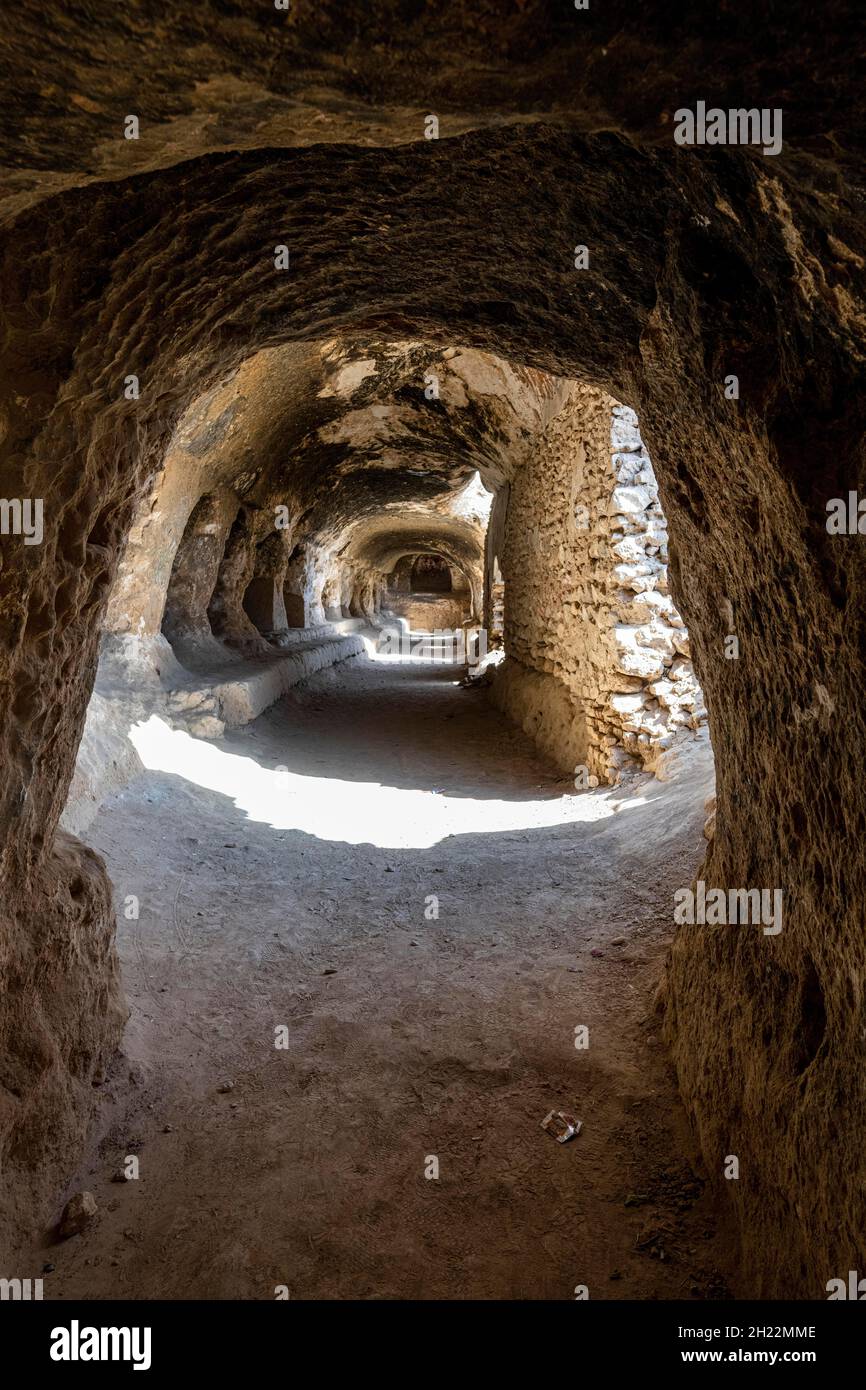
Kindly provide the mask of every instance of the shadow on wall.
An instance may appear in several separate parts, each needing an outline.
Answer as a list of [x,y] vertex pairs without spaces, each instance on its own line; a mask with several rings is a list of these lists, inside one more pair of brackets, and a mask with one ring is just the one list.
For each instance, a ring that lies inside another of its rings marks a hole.
[[450,593],[452,589],[452,578],[450,566],[443,558],[435,555],[418,555],[412,564],[409,586],[412,594],[435,594]]

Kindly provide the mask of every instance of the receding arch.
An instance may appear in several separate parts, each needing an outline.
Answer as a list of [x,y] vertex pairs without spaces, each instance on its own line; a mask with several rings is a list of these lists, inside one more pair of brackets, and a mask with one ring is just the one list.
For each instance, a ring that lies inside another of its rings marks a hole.
[[[23,921],[54,873],[67,886],[80,881],[80,860],[54,840],[94,675],[101,614],[133,512],[188,407],[223,384],[250,353],[325,337],[402,336],[445,348],[457,341],[506,359],[525,381],[538,371],[591,383],[638,412],[670,528],[672,590],[691,634],[718,757],[718,822],[704,872],[727,884],[784,885],[786,924],[769,964],[790,979],[791,1009],[800,1009],[803,979],[819,979],[828,1019],[807,1087],[792,1101],[789,1063],[760,1042],[769,949],[761,936],[677,935],[667,974],[667,1024],[682,1087],[708,1155],[720,1153],[736,1127],[742,1156],[766,1180],[741,1196],[741,1214],[770,1268],[826,1268],[851,1247],[859,1198],[856,1173],[825,1163],[839,1127],[862,1135],[866,1109],[846,1027],[827,992],[842,957],[858,970],[864,951],[859,907],[866,889],[863,847],[828,827],[814,788],[833,785],[843,824],[856,824],[860,792],[850,749],[863,745],[863,678],[855,612],[864,584],[860,552],[831,544],[811,478],[821,477],[830,496],[845,496],[860,476],[865,418],[860,386],[862,326],[850,301],[850,269],[827,259],[821,199],[783,170],[771,175],[746,151],[679,152],[639,148],[622,137],[533,127],[472,133],[425,148],[218,154],[186,167],[63,193],[11,221],[7,232],[33,254],[10,257],[3,488],[14,496],[25,473],[33,494],[56,499],[45,545],[0,572],[0,596],[8,623],[6,678],[18,694],[5,711],[3,807],[5,898],[23,961],[34,958]],[[73,1050],[92,1061],[117,1039],[121,1019],[116,980],[109,963],[99,983],[76,974],[68,985],[87,1024]],[[257,649],[266,642],[242,610],[231,534],[209,613],[225,637]],[[24,1049],[48,1059],[39,1101],[62,1100],[70,1059],[40,1038],[37,1018],[25,1023]],[[88,899],[103,960],[110,956],[110,907],[105,883],[90,863]],[[804,808],[808,839],[783,851],[778,833],[780,794]],[[277,273],[259,228],[278,226],[295,254],[290,274]],[[777,1188],[772,1153],[798,1154],[787,1191]],[[576,238],[598,248],[589,274],[573,267]],[[727,660],[723,640],[732,621],[747,661]],[[158,315],[141,313],[156,276],[166,293]],[[122,397],[123,377],[133,370],[143,385],[137,402]],[[726,400],[721,385],[730,369],[741,377],[740,400]],[[343,613],[342,589],[333,581],[326,592],[328,611]],[[641,188],[640,218],[623,190]],[[245,502],[244,525],[252,526],[257,504]],[[383,556],[398,542],[381,535]]]

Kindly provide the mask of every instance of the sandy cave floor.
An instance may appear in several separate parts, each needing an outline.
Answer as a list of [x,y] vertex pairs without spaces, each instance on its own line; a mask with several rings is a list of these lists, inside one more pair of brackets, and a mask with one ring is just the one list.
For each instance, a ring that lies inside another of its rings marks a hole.
[[[67,1191],[90,1189],[99,1203],[99,1220],[84,1234],[36,1251],[48,1298],[271,1298],[280,1284],[296,1299],[568,1299],[585,1283],[592,1299],[732,1297],[730,1234],[705,1188],[651,1005],[670,933],[674,888],[688,884],[702,858],[703,801],[713,778],[709,748],[695,745],[670,783],[640,778],[628,788],[577,794],[477,690],[459,689],[455,667],[359,661],[322,673],[255,721],[211,746],[151,725],[143,752],[152,769],[107,802],[85,837],[104,856],[116,890],[119,947],[131,1013],[122,1063],[104,1091],[117,1095],[108,1131]],[[559,1146],[539,1125],[552,1107],[573,1111],[584,1123],[578,1138]],[[128,1153],[140,1156],[139,1181],[115,1180]],[[575,1050],[574,1029],[589,1026],[590,1049]],[[123,917],[129,894],[140,900],[138,921]],[[430,1155],[439,1158],[439,1180],[424,1177]],[[287,1027],[288,1048],[274,1047],[279,1025]],[[439,920],[424,916],[436,894]]]

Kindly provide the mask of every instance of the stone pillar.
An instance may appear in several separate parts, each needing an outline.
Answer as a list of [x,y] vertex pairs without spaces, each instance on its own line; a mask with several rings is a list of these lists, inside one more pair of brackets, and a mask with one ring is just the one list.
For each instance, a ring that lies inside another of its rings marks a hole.
[[201,498],[191,514],[176,554],[167,593],[162,630],[172,644],[212,635],[208,609],[216,584],[227,540],[239,506],[237,496],[228,488]]

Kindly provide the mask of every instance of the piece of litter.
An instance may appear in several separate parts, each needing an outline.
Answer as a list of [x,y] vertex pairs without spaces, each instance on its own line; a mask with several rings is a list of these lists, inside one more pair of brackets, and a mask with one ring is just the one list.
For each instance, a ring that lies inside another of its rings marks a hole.
[[581,1121],[569,1113],[558,1111],[551,1111],[541,1123],[541,1127],[549,1133],[560,1143],[566,1143],[580,1132],[582,1125]]

